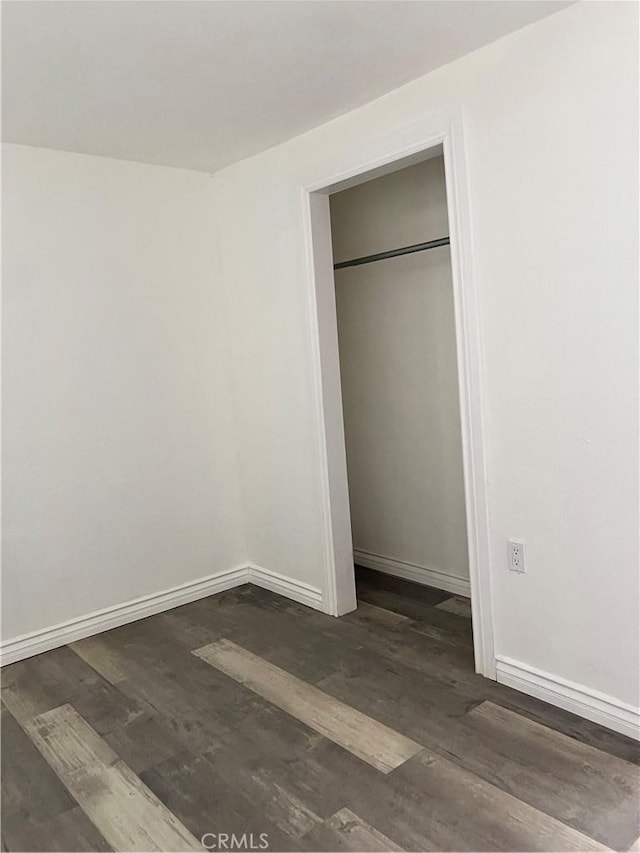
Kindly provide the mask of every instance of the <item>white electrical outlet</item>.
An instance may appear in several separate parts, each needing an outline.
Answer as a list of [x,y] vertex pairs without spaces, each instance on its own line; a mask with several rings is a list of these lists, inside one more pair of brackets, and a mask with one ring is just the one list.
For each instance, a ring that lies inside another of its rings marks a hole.
[[509,570],[525,574],[526,570],[525,545],[524,541],[520,540],[508,540]]

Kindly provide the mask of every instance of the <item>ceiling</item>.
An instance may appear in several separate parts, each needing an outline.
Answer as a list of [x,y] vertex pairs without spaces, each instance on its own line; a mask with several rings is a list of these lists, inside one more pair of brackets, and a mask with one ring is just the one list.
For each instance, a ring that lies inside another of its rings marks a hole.
[[115,2],[111,0],[4,0],[2,7],[2,91],[3,137],[6,141],[211,172],[292,137],[352,109],[469,52],[572,4],[567,2],[483,0],[412,1],[330,0],[219,2],[196,0],[147,0],[143,2]]

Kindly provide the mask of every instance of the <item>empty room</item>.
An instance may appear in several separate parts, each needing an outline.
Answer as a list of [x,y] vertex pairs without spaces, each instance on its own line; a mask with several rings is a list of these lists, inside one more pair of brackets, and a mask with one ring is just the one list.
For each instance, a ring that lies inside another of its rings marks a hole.
[[299,0],[2,0],[2,440],[1,835],[5,851],[640,851],[639,6],[634,0]]

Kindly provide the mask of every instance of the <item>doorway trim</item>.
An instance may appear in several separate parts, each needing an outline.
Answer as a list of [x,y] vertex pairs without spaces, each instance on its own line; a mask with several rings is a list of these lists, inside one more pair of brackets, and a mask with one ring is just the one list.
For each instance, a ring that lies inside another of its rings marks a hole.
[[328,194],[388,173],[428,158],[430,149],[443,146],[452,268],[465,495],[475,662],[476,672],[495,680],[496,671],[489,549],[489,535],[484,438],[482,345],[477,291],[462,109],[452,114],[436,115],[383,136],[362,140],[344,148],[299,179],[305,248],[304,277],[308,306],[310,355],[313,378],[313,399],[322,511],[325,581],[323,593],[323,610],[337,617],[353,610],[356,606],[337,330],[337,321]]

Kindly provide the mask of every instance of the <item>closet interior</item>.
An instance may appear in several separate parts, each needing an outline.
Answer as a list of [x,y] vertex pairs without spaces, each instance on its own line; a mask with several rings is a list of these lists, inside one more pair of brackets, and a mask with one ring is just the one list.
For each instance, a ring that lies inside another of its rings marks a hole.
[[340,365],[355,571],[359,599],[364,589],[379,588],[377,601],[383,605],[400,579],[422,585],[411,588],[416,598],[442,601],[462,615],[471,615],[455,323],[443,150],[434,149],[428,159],[331,195],[330,201]]

